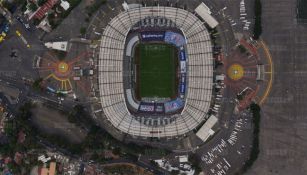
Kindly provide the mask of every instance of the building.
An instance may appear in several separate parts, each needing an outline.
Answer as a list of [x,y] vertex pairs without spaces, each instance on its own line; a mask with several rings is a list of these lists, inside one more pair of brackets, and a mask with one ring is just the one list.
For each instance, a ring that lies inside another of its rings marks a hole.
[[51,32],[52,29],[50,24],[49,23],[47,16],[38,24],[40,25],[37,25],[37,28],[39,28],[45,31],[46,32]]
[[50,159],[51,161],[51,157],[47,157],[44,155],[42,155],[38,157],[38,160],[44,162],[42,163],[47,163]]
[[66,11],[67,10],[71,7],[70,6],[69,2],[61,0],[60,6]]
[[32,14],[31,15],[30,17],[29,15],[29,20],[33,19],[37,19],[40,20],[45,17],[47,13],[58,1],[59,0],[48,0],[47,2],[40,7]]
[[196,13],[208,24],[211,28],[215,28],[218,24],[218,23],[215,18],[211,15],[211,11],[210,11],[209,7],[208,7],[203,3],[201,3],[195,10]]
[[188,161],[188,155],[180,155],[182,156],[178,156],[180,164],[181,163],[187,163]]
[[67,45],[68,47],[68,42],[66,41],[62,41],[60,42],[49,42],[45,43],[45,45],[47,48],[61,51],[65,51],[66,52],[68,48]]
[[200,139],[204,142],[212,135],[215,133],[212,129],[213,126],[217,123],[218,119],[213,115],[211,115],[209,119],[206,122],[198,131],[196,134]]

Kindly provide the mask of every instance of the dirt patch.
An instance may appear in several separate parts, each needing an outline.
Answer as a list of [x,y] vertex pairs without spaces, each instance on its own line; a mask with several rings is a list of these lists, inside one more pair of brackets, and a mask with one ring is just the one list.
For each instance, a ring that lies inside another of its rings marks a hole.
[[61,136],[68,139],[70,142],[74,143],[78,143],[82,142],[86,135],[87,134],[85,130],[69,122],[68,122],[67,118],[61,111],[51,108],[44,106],[41,104],[37,104],[37,105],[32,111],[33,115],[32,117],[32,121],[37,128],[43,132],[45,132],[49,134],[53,134]]

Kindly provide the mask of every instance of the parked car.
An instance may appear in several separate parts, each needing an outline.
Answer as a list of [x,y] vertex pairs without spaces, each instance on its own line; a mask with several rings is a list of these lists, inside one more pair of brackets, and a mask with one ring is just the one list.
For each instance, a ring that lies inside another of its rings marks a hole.
[[29,30],[30,28],[30,24],[25,22],[24,21],[20,16],[17,16],[16,18],[25,28]]

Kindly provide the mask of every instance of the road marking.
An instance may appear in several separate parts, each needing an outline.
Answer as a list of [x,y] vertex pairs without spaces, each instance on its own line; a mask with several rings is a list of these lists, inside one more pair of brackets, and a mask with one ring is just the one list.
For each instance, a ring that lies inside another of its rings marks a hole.
[[61,81],[61,89],[64,90],[64,81]]
[[30,48],[31,47],[27,40],[24,38],[19,30],[16,30],[17,37],[18,35],[26,46],[28,48]]
[[266,99],[270,92],[272,88],[273,74],[274,70],[273,72],[273,63],[271,55],[269,50],[267,46],[263,40],[260,41],[263,48],[265,52],[267,58],[269,62],[270,68],[270,78],[268,84],[268,86],[265,92],[265,93],[261,99],[259,104],[262,105]]
[[49,74],[48,76],[44,78],[46,80],[52,77],[53,75],[54,74]]
[[70,79],[67,80],[71,90],[73,87],[70,81]]

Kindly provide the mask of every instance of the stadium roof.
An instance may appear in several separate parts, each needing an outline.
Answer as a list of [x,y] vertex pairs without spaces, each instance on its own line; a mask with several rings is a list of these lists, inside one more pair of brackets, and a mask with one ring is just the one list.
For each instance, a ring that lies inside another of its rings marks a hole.
[[[102,111],[112,125],[122,132],[135,136],[148,137],[171,137],[179,135],[183,135],[196,128],[202,122],[206,119],[211,101],[213,85],[213,59],[210,35],[203,22],[192,13],[182,9],[171,7],[159,7],[154,6],[150,7],[134,8],[123,12],[113,18],[105,29],[101,38],[98,70],[99,74],[98,81]],[[126,37],[131,28],[137,24],[141,25],[140,21],[150,17],[157,18],[161,17],[177,23],[175,24],[182,30],[187,40],[186,45],[189,71],[187,75],[188,80],[186,100],[185,106],[181,114],[174,114],[175,120],[165,125],[152,126],[144,124],[142,120],[132,115],[127,109],[123,86],[124,78],[124,72],[123,63],[125,52]]]

